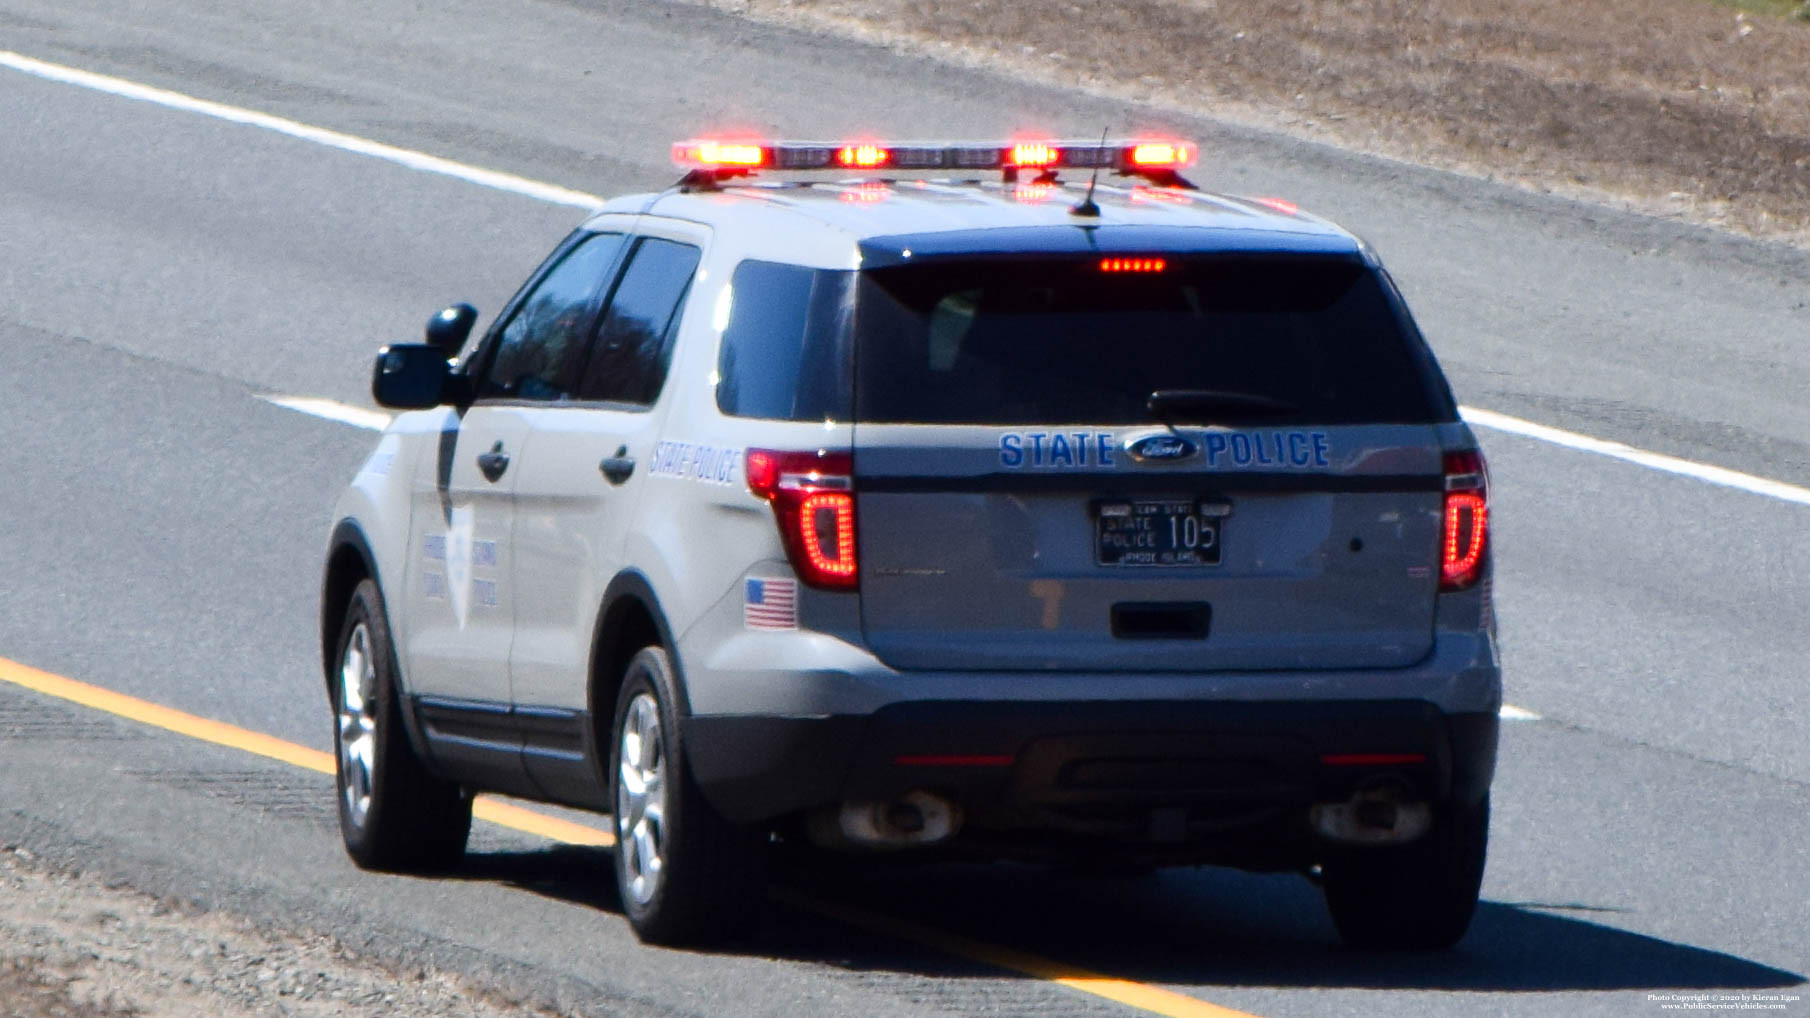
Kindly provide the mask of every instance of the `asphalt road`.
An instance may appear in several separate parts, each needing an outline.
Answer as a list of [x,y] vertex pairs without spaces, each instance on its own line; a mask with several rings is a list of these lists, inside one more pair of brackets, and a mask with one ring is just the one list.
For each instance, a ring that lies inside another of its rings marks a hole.
[[[1810,678],[1806,678],[1810,507],[1517,436],[1481,431],[1495,480],[1499,598],[1510,701],[1542,717],[1506,726],[1483,911],[1459,951],[1439,957],[1373,957],[1339,949],[1315,891],[1300,878],[1199,870],[1128,879],[1019,867],[908,868],[788,883],[758,939],[739,953],[699,954],[640,948],[619,916],[602,855],[485,826],[459,879],[420,881],[358,874],[338,848],[326,778],[107,717],[0,684],[0,841],[282,926],[335,933],[379,958],[449,965],[530,1000],[591,1014],[1129,1014],[1129,1007],[982,962],[952,937],[1036,955],[1264,1016],[1652,1013],[1656,993],[1802,993],[1810,958]],[[0,68],[0,521],[0,657],[324,750],[331,740],[312,636],[327,509],[372,443],[372,433],[270,405],[268,393],[364,402],[370,353],[456,298],[494,310],[579,211],[261,130]],[[796,135],[988,135],[1031,126],[1073,135],[1157,125],[1202,139],[1207,187],[1285,197],[1351,226],[1373,242],[1398,276],[1465,404],[1795,484],[1810,485],[1810,258],[1805,253],[758,26],[681,5],[537,2],[275,4],[252,15],[228,1],[0,3],[0,48],[600,195],[665,185],[670,140],[728,126]]]

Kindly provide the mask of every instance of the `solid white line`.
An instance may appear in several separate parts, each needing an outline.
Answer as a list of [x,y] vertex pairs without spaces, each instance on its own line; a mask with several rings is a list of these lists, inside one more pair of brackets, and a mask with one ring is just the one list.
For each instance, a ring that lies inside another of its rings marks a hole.
[[1633,447],[1617,442],[1600,439],[1528,421],[1492,411],[1467,406],[1460,408],[1463,418],[1470,424],[1534,439],[1577,450],[1605,456],[1653,469],[1796,504],[1810,505],[1810,489],[1775,480]]
[[275,405],[288,409],[370,430],[381,431],[388,427],[392,417],[387,413],[324,398],[266,395],[261,398]]
[[597,196],[493,170],[488,170],[243,108],[218,103],[159,88],[27,57],[14,52],[0,50],[0,65],[41,78],[267,130],[314,143],[394,163],[414,170],[450,177],[498,190],[556,204],[591,209],[603,205],[603,199]]
[[1541,715],[1527,709],[1507,704],[1503,704],[1499,711],[1499,719],[1506,721],[1536,721],[1541,720]]

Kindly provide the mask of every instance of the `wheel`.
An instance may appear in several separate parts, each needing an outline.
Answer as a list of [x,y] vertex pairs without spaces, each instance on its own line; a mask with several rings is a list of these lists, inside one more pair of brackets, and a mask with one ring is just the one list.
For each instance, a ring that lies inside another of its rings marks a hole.
[[1447,811],[1438,817],[1432,831],[1418,841],[1404,846],[1380,849],[1354,849],[1326,861],[1323,866],[1323,889],[1329,910],[1342,939],[1350,946],[1373,949],[1442,949],[1454,945],[1466,931],[1476,908],[1485,861],[1488,834],[1489,804],[1487,796],[1478,805]]
[[676,709],[677,695],[670,659],[662,648],[641,649],[626,669],[615,713],[612,766],[615,783],[616,875],[622,906],[634,931],[644,942],[676,945],[720,942],[748,932],[757,920],[765,885],[766,831],[727,823],[706,801],[686,772]]
[[373,580],[360,582],[350,600],[338,642],[339,669],[333,689],[338,807],[342,836],[349,855],[361,868],[390,871],[425,871],[448,867],[462,858],[471,823],[472,803],[459,786],[431,775],[412,752],[400,712],[401,706],[395,681],[396,664],[380,593]]

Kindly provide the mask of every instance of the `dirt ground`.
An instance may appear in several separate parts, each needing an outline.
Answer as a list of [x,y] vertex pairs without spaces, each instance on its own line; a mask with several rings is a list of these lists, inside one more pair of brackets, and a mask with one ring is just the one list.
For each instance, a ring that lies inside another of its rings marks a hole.
[[272,934],[242,920],[107,885],[95,877],[58,871],[17,846],[0,849],[0,1018],[389,1018],[536,1018],[544,1012],[516,1007],[442,973],[425,970],[392,972],[366,961],[326,937]]
[[1380,155],[1810,246],[1810,0],[1793,15],[1749,14],[1702,0],[1167,0],[1052,0],[1034,5],[1008,0],[701,0],[744,16],[862,38],[904,50],[1302,136]]

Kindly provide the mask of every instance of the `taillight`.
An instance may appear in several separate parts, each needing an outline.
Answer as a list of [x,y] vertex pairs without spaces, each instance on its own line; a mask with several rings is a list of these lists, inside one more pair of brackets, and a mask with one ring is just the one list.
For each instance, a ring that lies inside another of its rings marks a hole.
[[794,452],[748,449],[744,460],[749,490],[771,503],[789,560],[802,582],[824,589],[853,590],[858,584],[852,454],[845,452]]
[[1444,461],[1445,494],[1442,535],[1441,591],[1463,590],[1474,584],[1482,574],[1487,550],[1488,526],[1487,468],[1481,453],[1477,449],[1445,453]]

